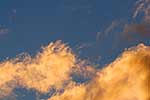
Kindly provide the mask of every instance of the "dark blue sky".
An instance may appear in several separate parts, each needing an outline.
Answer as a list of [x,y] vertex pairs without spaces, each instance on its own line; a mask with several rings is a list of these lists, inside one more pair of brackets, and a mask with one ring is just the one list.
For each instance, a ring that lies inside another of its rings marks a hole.
[[[114,20],[123,19],[129,19],[132,9],[135,0],[10,0],[0,0],[0,25],[5,27],[9,29],[9,33],[1,35],[0,40],[0,58],[13,57],[17,54],[22,52],[35,53],[42,45],[46,45],[52,41],[58,40],[60,39],[68,43],[73,47],[79,44],[86,43],[91,43],[96,42],[96,36],[97,32],[101,31],[110,24]],[[98,54],[100,54],[97,49]]]

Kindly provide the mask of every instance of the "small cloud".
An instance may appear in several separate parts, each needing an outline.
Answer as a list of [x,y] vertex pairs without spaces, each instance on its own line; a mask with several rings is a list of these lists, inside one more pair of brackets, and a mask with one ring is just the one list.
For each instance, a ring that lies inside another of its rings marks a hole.
[[114,28],[118,26],[119,23],[117,21],[113,21],[109,27],[105,30],[105,34],[107,35],[112,31],[113,31]]
[[114,21],[102,32],[97,32],[96,38],[97,42],[99,40],[104,36],[108,36],[110,32],[111,34],[112,30],[113,32],[114,30],[120,23],[118,21]]

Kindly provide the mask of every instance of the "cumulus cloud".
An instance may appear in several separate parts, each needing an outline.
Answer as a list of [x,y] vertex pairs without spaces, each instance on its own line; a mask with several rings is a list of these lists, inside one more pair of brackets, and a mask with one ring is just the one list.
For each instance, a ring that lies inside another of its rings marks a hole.
[[[51,43],[47,46],[42,48],[41,52],[38,53],[33,57],[27,54],[20,55],[13,59],[10,59],[0,62],[0,99],[5,100],[10,99],[15,99],[15,96],[10,95],[14,95],[13,90],[19,86],[28,89],[33,89],[38,92],[45,94],[49,92],[53,88],[57,89],[56,93],[51,96],[48,100],[108,100],[150,100],[150,60],[149,62],[150,56],[150,47],[140,44],[136,47],[133,47],[122,53],[120,57],[119,57],[113,62],[108,65],[103,67],[103,69],[95,69],[94,64],[93,66],[89,65],[89,61],[82,60],[75,55],[72,51],[70,47],[60,41],[56,41],[58,42]],[[127,24],[123,26],[123,30],[120,34],[124,36],[122,37],[132,38],[132,35],[129,33],[137,33],[141,36],[148,37],[150,32],[149,28],[150,24],[145,22],[139,24],[135,23]],[[148,0],[140,0],[136,3],[137,7],[133,16],[135,18],[141,11],[145,11],[145,15],[148,19],[147,9],[144,5],[150,1]],[[116,26],[121,25],[117,22],[113,22],[104,32],[105,36],[116,28]],[[8,29],[0,28],[0,34],[4,34],[8,32]],[[100,31],[97,35],[97,41],[101,38],[102,33]],[[84,48],[88,45],[85,44],[79,47]]]
[[[39,92],[43,93],[47,93],[53,86],[57,89],[64,90],[60,92],[57,92],[50,97],[49,100],[71,100],[87,100],[150,100],[150,94],[149,96],[150,90],[150,61],[149,63],[150,55],[150,47],[141,44],[136,47],[133,47],[124,52],[124,53],[113,62],[102,69],[96,70],[91,66],[85,63],[85,61],[80,61],[72,52],[70,48],[64,44],[59,41],[54,43],[50,43],[47,47],[43,47],[42,51],[38,53],[34,58],[28,55],[24,55],[24,57],[20,56],[13,59],[7,60],[0,63],[0,98],[2,99],[8,97],[8,95],[13,94],[13,89],[19,86],[23,87],[27,89],[33,89]],[[82,83],[75,81],[71,75],[76,75],[84,79],[89,78],[90,80]],[[69,80],[67,84],[64,86],[66,80]]]
[[28,55],[23,56],[25,57],[19,57],[5,61],[0,63],[0,96],[1,98],[7,95],[12,92],[12,91],[15,87],[20,86],[24,87],[28,89],[34,89],[38,91],[43,93],[48,92],[51,87],[60,88],[62,85],[64,80],[69,80],[69,73],[71,69],[71,68],[75,66],[75,54],[74,56],[69,48],[69,47],[59,41],[55,42],[57,43],[52,43],[47,46],[48,47],[43,47],[42,52],[39,52],[35,57],[31,57]]
[[99,100],[149,100],[150,98],[150,61],[149,63],[150,55],[150,47],[147,47],[142,44],[141,44],[136,47],[131,48],[127,51],[126,51],[118,58],[112,63],[107,66],[101,70],[100,69],[97,73],[97,76],[90,82],[86,84],[79,85],[71,84],[71,86],[68,86],[64,92],[64,93],[56,95],[51,98],[48,99],[51,100]]

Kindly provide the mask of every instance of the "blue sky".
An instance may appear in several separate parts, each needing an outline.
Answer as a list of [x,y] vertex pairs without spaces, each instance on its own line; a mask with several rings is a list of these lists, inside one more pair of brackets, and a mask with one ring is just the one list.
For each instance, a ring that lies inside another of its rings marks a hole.
[[[6,0],[0,0],[0,25],[9,29],[9,31],[5,34],[1,35],[0,40],[0,57],[2,61],[7,57],[11,58],[23,52],[27,52],[33,55],[39,50],[41,46],[46,45],[53,41],[60,40],[64,41],[64,42],[69,44],[72,48],[76,48],[77,45],[87,44],[91,44],[93,46],[85,49],[87,50],[82,49],[83,53],[81,53],[82,57],[87,57],[94,56],[103,56],[106,60],[114,58],[120,53],[118,48],[118,52],[114,55],[111,55],[111,57],[107,58],[109,56],[107,51],[111,49],[114,42],[115,35],[111,35],[102,39],[105,41],[96,41],[97,32],[102,32],[114,21],[125,20],[126,22],[130,22],[133,10],[133,7],[136,0],[125,0],[127,1],[119,0],[43,0],[12,0],[14,1]],[[100,63],[104,62],[105,63],[109,63],[103,59]]]
[[17,54],[24,52],[33,53],[43,45],[47,45],[49,42],[54,41],[60,39],[68,43],[72,46],[78,45],[80,43],[85,43],[90,42],[92,43],[96,41],[96,36],[97,32],[101,31],[110,24],[113,20],[117,20],[123,18],[128,19],[129,16],[132,10],[132,7],[135,1],[129,0],[124,1],[120,0],[83,0],[29,0],[12,0],[14,1],[6,0],[0,0],[0,25],[9,28],[10,31],[6,35],[1,35],[0,40],[0,58],[13,57]]

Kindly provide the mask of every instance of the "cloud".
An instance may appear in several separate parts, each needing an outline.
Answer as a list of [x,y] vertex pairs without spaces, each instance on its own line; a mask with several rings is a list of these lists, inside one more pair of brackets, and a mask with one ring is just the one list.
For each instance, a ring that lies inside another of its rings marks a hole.
[[[43,47],[41,52],[39,52],[34,58],[26,54],[22,56],[17,56],[16,58],[7,60],[0,63],[0,98],[2,99],[14,95],[13,90],[19,86],[28,89],[33,89],[41,93],[48,93],[51,88],[55,87],[58,91],[49,98],[49,100],[71,100],[87,100],[143,100],[150,100],[150,95],[147,93],[150,93],[150,79],[149,81],[150,75],[150,61],[149,63],[150,55],[150,47],[141,44],[136,47],[133,47],[124,52],[124,53],[113,62],[102,69],[96,70],[94,68],[78,58],[76,56],[67,45],[62,43],[60,40],[54,43],[50,43],[47,47]],[[88,78],[91,80],[80,83],[76,82],[71,75],[76,75],[84,79]],[[64,81],[68,81],[67,85]],[[62,89],[63,91],[58,92]]]
[[50,43],[47,47],[43,47],[41,52],[38,53],[35,57],[31,57],[28,55],[20,56],[13,59],[7,60],[3,62],[0,63],[0,98],[1,98],[8,95],[12,92],[12,90],[18,86],[21,86],[28,89],[34,89],[40,92],[44,93],[48,92],[51,87],[60,88],[65,80],[69,80],[69,73],[71,70],[71,68],[75,66],[75,61],[76,63],[75,57],[69,47],[59,41],[55,42],[57,43]]
[[112,63],[107,66],[98,72],[97,71],[97,76],[90,82],[86,84],[82,84],[78,85],[72,84],[65,89],[64,93],[56,95],[51,98],[48,99],[51,100],[99,100],[149,100],[150,98],[150,61],[149,63],[150,55],[150,47],[147,47],[142,44],[141,44],[136,47],[133,47],[126,51],[118,58]]
[[[116,31],[115,28],[119,29],[119,28],[123,31],[118,34],[120,35],[124,38],[130,40],[134,40],[138,34],[141,37],[150,37],[150,28],[149,30],[150,24],[150,0],[137,0],[135,4],[134,9],[132,16],[133,19],[136,19],[140,14],[142,18],[143,19],[139,22],[141,23],[136,22],[132,22],[132,20],[130,23],[124,22],[122,24],[122,21],[112,21],[112,23],[103,31],[105,32],[98,32],[96,37],[97,39],[98,40],[99,40],[110,33],[112,33],[112,31],[115,35],[114,31]],[[119,42],[118,40],[117,43]],[[115,40],[117,40],[116,38]]]
[[[145,40],[150,41],[148,40],[150,37],[150,4],[150,0],[137,0],[134,5],[136,5],[132,8],[134,9],[130,18],[131,20],[128,21],[124,20],[116,20],[111,22],[110,25],[103,30],[99,32],[97,32],[96,37],[96,45],[97,43],[99,47],[97,47],[101,49],[99,50],[104,50],[106,53],[108,50],[108,53],[114,55],[116,51],[117,50],[117,52],[124,49],[125,48],[121,48],[125,45],[133,45],[141,42],[145,42]],[[106,43],[103,43],[107,40],[110,46],[107,47],[106,45],[107,41]],[[101,56],[101,58],[106,58],[103,56]],[[118,49],[116,48],[120,48]]]
[[145,22],[150,21],[150,0],[139,0],[135,3],[135,7],[134,12],[132,17],[135,18],[139,15],[143,13],[144,13],[144,17],[143,18]]
[[110,32],[111,33],[120,23],[116,21],[114,21],[103,31],[105,32],[97,32],[96,38],[97,42],[99,40],[104,36],[108,36]]
[[[133,47],[122,53],[120,57],[119,57],[113,62],[106,66],[101,69],[96,70],[94,65],[89,65],[91,62],[83,60],[77,57],[77,55],[73,53],[70,47],[60,41],[50,43],[48,46],[42,48],[41,52],[37,53],[37,55],[33,57],[29,55],[24,53],[20,55],[13,59],[10,59],[0,62],[0,99],[4,100],[9,99],[15,98],[13,90],[18,87],[22,87],[29,90],[32,89],[43,94],[47,94],[52,88],[56,89],[56,92],[48,99],[51,100],[111,100],[150,100],[150,86],[149,88],[150,82],[150,60],[149,62],[150,56],[150,47],[140,44],[136,47]],[[150,35],[149,24],[144,21],[140,24],[136,23],[127,24],[123,27],[123,31],[119,33],[124,37],[133,39],[132,34],[136,33],[137,34],[144,37],[149,37]],[[143,2],[147,2],[150,0],[139,0],[136,4],[138,5],[136,9],[133,17],[135,18],[143,10],[147,15],[146,10]],[[104,35],[108,35],[108,33],[112,32],[119,24],[118,22],[112,22],[112,24],[104,31]],[[6,28],[0,28],[0,34],[6,34],[9,30]],[[97,41],[101,38],[102,33],[100,31],[97,35]],[[84,48],[91,45],[83,44],[78,48]]]
[[[143,18],[140,23],[133,23],[126,25],[125,26],[123,32],[129,36],[131,39],[132,34],[130,33],[135,33],[141,36],[142,37],[150,37],[150,28],[149,30],[150,24],[150,0],[138,0],[135,4],[135,9],[132,17],[135,19],[137,16],[142,14],[143,13],[145,14],[141,17]],[[131,34],[128,34],[129,33]]]
[[142,37],[140,38],[145,37],[150,37],[150,28],[149,30],[150,24],[142,23],[138,24],[136,23],[132,23],[130,24],[126,24],[124,27],[122,33],[121,31],[121,35],[128,39],[129,40],[133,40],[137,37],[136,36]]

